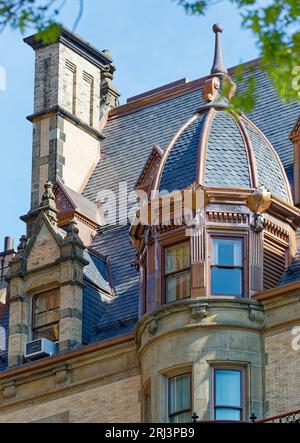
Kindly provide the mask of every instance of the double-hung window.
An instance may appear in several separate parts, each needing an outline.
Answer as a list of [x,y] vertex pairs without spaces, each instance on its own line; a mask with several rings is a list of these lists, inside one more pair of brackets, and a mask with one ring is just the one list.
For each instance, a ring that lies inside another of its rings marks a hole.
[[188,241],[165,249],[165,299],[166,303],[172,302],[180,299],[189,298],[190,296],[190,245]]
[[224,295],[243,296],[244,288],[243,290],[244,282],[244,259],[243,255],[244,243],[243,238],[212,237],[212,252],[211,275],[211,295]]
[[168,383],[168,409],[169,421],[172,423],[180,423],[191,422],[192,411],[191,402],[191,373],[186,373],[188,374],[184,374],[169,378]]
[[243,418],[243,370],[225,369],[214,368],[214,416],[215,420],[226,421],[241,421]]
[[36,339],[45,338],[55,342],[59,340],[59,310],[60,306],[59,291],[57,290],[53,290],[38,295],[34,297],[33,302],[33,338]]

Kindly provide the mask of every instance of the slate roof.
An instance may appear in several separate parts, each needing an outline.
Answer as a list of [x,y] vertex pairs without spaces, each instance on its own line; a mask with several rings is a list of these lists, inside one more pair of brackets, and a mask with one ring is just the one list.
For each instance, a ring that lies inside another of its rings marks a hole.
[[286,200],[288,199],[288,196],[284,179],[278,167],[278,163],[275,158],[268,145],[255,129],[249,124],[246,121],[245,124],[252,144],[255,155],[256,160],[259,185],[264,185],[268,190],[282,198]]
[[139,274],[135,268],[131,264],[134,258],[135,252],[129,241],[129,227],[125,226],[117,227],[111,226],[104,229],[101,235],[96,238],[93,244],[93,247],[109,257],[109,262],[116,295],[106,306],[103,316],[100,320],[94,336],[90,341],[95,342],[114,337],[128,332],[132,330],[138,319],[139,281]]
[[296,256],[292,261],[290,267],[286,269],[279,283],[280,286],[294,282],[300,280],[300,255],[298,252]]
[[91,249],[86,249],[84,252],[84,259],[88,260],[90,265],[85,266],[84,271],[84,278],[87,282],[91,283],[96,286],[100,289],[109,294],[111,293],[111,289],[109,279],[109,272],[107,260],[106,258],[96,253]]
[[[184,130],[180,129],[176,143],[170,145],[165,155],[161,180],[159,187],[160,191],[166,190],[170,192],[187,187],[195,182],[199,182],[197,171],[204,169],[204,182],[199,183],[214,187],[239,188],[252,188],[255,177],[251,177],[250,157],[248,150],[252,150],[252,154],[256,161],[256,174],[258,178],[258,185],[264,186],[272,193],[290,202],[290,194],[288,182],[279,159],[275,152],[256,127],[251,124],[244,117],[231,115],[225,109],[221,110],[217,108],[216,112],[212,117],[212,121],[208,128],[204,130],[207,113],[212,107],[216,107],[213,103],[208,107],[204,107],[200,114],[185,124]],[[248,137],[251,141],[251,146],[247,147],[243,131],[248,134]],[[200,154],[201,149],[206,151]]]
[[[117,192],[120,182],[127,182],[128,190],[132,190],[141,172],[154,145],[159,145],[164,151],[174,135],[185,122],[204,104],[199,85],[193,90],[183,93],[179,92],[185,86],[177,88],[178,94],[147,106],[142,105],[130,112],[126,112],[127,104],[120,108],[108,121],[103,132],[105,139],[101,143],[101,158],[82,194],[93,202],[97,202],[97,191],[107,189]],[[129,226],[108,226],[94,239],[93,248],[108,257],[117,296],[107,305],[99,322],[98,333],[90,340],[94,342],[122,334],[134,328],[134,323],[137,319],[139,310],[138,305],[139,279],[138,272],[130,265],[135,256],[135,250],[129,243]],[[292,180],[293,151],[291,142],[288,137],[300,112],[300,104],[285,105],[281,102],[265,73],[261,72],[256,67],[254,74],[257,80],[256,103],[254,110],[247,116],[263,132],[277,151]],[[247,84],[248,75],[254,75],[245,73],[244,85],[238,85],[238,90],[242,93]],[[127,203],[122,196],[118,204]],[[179,179],[185,180],[184,175]],[[228,73],[232,75],[232,69]]]
[[197,161],[199,140],[202,132],[204,122],[206,118],[206,114],[202,114],[192,123],[187,128],[179,138],[171,150],[164,168],[160,184],[160,190],[166,190],[170,192],[186,188],[189,185],[196,181],[196,167]]

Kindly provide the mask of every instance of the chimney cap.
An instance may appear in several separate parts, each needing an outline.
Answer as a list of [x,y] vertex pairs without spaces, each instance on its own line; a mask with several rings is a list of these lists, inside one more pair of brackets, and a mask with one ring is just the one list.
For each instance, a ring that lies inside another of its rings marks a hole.
[[4,252],[12,251],[14,248],[14,241],[13,237],[9,236],[6,236],[4,239]]

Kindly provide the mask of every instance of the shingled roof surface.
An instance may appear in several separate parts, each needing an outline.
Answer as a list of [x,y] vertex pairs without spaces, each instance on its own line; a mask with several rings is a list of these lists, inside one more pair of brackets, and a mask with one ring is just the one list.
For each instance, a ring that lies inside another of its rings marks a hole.
[[279,283],[280,286],[295,282],[300,280],[300,252],[298,252],[296,256],[293,260],[289,268],[286,269]]
[[227,111],[217,112],[212,124],[208,139],[208,143],[206,159],[205,186],[236,187],[247,188],[251,187],[251,182],[246,147],[240,131],[232,116]]
[[[82,195],[96,203],[98,190],[108,189],[118,193],[119,183],[126,182],[130,192],[133,188],[155,143],[165,150],[178,129],[186,122],[203,103],[201,95],[201,80],[189,84],[189,90],[186,92],[186,85],[176,88],[176,94],[163,98],[156,97],[160,100],[146,105],[144,101],[134,104],[125,105],[113,112],[106,125],[103,132],[105,139],[101,144],[101,158],[90,179]],[[138,273],[131,264],[135,256],[135,251],[129,243],[129,226],[110,226],[105,228],[103,232],[94,239],[93,248],[108,257],[117,296],[107,306],[99,322],[97,333],[91,341],[97,341],[119,335],[132,330],[138,318],[138,303],[139,277]],[[248,116],[266,136],[277,151],[285,167],[290,171],[293,163],[293,148],[288,136],[292,129],[300,112],[299,104],[286,105],[281,102],[265,74],[256,69],[255,74],[257,81],[255,108]],[[124,197],[119,200],[119,204],[125,202]],[[237,88],[243,93],[243,85]],[[247,74],[243,83],[247,84]]]

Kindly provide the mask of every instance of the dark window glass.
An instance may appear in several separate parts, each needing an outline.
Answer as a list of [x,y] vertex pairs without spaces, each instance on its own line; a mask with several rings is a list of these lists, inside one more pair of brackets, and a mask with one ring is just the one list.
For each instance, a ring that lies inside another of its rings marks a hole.
[[242,404],[242,371],[236,370],[215,369],[215,419],[220,420],[241,421],[243,413]]
[[191,422],[191,374],[183,374],[169,379],[169,421],[172,423],[180,423]]
[[212,238],[212,255],[211,278],[211,291],[213,295],[230,295],[243,296],[243,239]]
[[34,298],[33,305],[33,339],[45,338],[53,341],[59,341],[59,290],[54,290],[39,295]]
[[165,249],[165,280],[166,302],[167,303],[181,299],[190,297],[190,247],[188,242],[180,244]]

